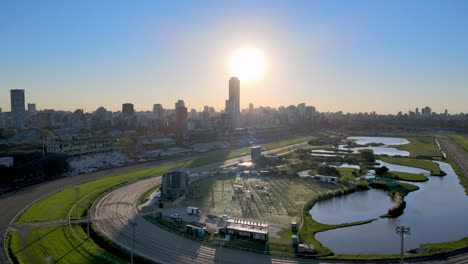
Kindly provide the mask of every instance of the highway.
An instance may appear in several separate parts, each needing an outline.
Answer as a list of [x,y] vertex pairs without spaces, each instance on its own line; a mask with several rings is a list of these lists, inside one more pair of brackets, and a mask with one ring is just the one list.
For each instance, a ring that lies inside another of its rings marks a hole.
[[[42,183],[28,187],[0,196],[0,234],[2,234],[0,241],[0,264],[9,263],[5,250],[4,239],[7,231],[11,223],[18,213],[35,201],[59,191],[62,189],[86,182],[105,177],[131,172],[148,168],[155,166],[167,164],[172,164],[177,162],[191,160],[195,158],[199,158],[212,155],[211,152],[201,154],[174,158],[165,160],[153,161],[109,169],[98,171],[91,173],[67,177]],[[267,152],[286,150],[291,147],[307,144],[307,142],[301,142],[270,151]],[[226,162],[219,162],[211,165],[221,165]],[[243,157],[232,159],[231,162],[242,158]]]

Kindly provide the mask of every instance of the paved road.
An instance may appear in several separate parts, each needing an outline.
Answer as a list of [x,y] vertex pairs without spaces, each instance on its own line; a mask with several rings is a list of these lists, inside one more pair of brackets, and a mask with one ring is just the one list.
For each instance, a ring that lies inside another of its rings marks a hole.
[[[110,169],[95,172],[76,176],[67,177],[35,185],[13,192],[0,196],[0,233],[2,236],[0,240],[0,264],[9,263],[5,252],[4,238],[11,222],[18,213],[33,202],[43,197],[54,193],[62,189],[93,180],[114,175],[126,173],[159,165],[170,164],[211,155],[213,154],[208,152],[203,154],[181,157],[165,160],[148,162]],[[307,142],[300,142],[302,143],[295,144],[277,149],[274,151],[286,150],[287,148],[307,144]],[[213,165],[221,165],[225,162],[219,162]],[[231,159],[234,161],[242,158]]]

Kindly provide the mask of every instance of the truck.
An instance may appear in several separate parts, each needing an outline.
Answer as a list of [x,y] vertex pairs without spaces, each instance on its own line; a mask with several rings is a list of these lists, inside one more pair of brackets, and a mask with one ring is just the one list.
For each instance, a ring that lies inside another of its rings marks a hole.
[[190,207],[192,206],[188,207],[187,208],[187,213],[190,215],[198,215],[196,216],[200,215],[200,209],[196,207]]

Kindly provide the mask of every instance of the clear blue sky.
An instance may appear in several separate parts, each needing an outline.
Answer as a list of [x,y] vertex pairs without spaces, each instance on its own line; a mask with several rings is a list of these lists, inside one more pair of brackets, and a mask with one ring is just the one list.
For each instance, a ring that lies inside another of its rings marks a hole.
[[468,1],[461,0],[417,1],[329,1],[192,1],[36,1],[2,0],[0,6],[0,106],[5,112],[10,110],[9,89],[26,89],[26,101],[37,103],[39,109],[51,108],[73,110],[79,107],[91,112],[102,105],[110,110],[118,110],[124,102],[133,102],[137,111],[151,109],[154,103],[162,103],[165,108],[173,108],[176,99],[184,99],[188,108],[200,109],[205,105],[215,106],[219,111],[225,104],[229,74],[228,61],[231,54],[241,46],[255,47],[263,52],[267,61],[267,70],[261,80],[241,84],[241,107],[246,107],[250,101],[257,105],[279,106],[304,102],[317,107],[319,111],[361,112],[374,110],[381,113],[404,111],[428,105],[437,111],[468,112]]

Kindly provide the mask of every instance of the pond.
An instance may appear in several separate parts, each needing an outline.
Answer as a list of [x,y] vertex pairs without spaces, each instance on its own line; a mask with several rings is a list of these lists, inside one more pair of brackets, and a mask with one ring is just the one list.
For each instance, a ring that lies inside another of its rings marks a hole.
[[411,154],[407,151],[401,150],[388,146],[395,145],[402,145],[407,144],[410,142],[404,138],[382,137],[348,137],[347,139],[351,140],[355,140],[356,143],[362,145],[373,143],[380,143],[386,145],[380,146],[371,146],[361,147],[347,148],[347,145],[338,145],[339,150],[352,150],[353,154],[359,153],[359,150],[365,149],[369,149],[373,150],[374,154],[379,155],[398,156],[402,156],[407,157]]
[[[326,231],[316,234],[316,238],[324,245],[338,253],[356,254],[360,253],[381,254],[399,253],[400,247],[400,240],[395,231],[397,225],[411,226],[411,235],[405,239],[405,250],[416,248],[425,243],[433,243],[457,240],[464,237],[468,237],[468,229],[466,225],[468,221],[468,197],[459,183],[457,176],[449,164],[442,162],[437,162],[443,171],[447,173],[446,177],[429,176],[429,181],[421,183],[410,183],[420,187],[421,189],[406,195],[407,206],[402,216],[394,219],[382,218],[368,224]],[[372,190],[360,192],[334,198],[316,203],[310,211],[314,219],[323,223],[332,224],[377,218],[389,208],[389,197],[382,194],[381,190],[372,189]],[[416,172],[420,169],[390,164],[382,163],[388,167],[392,167],[399,171]]]

